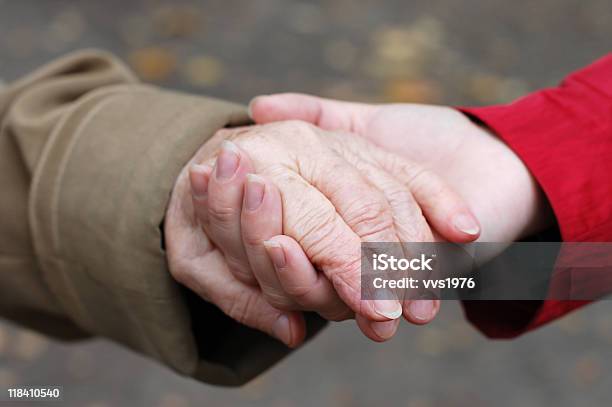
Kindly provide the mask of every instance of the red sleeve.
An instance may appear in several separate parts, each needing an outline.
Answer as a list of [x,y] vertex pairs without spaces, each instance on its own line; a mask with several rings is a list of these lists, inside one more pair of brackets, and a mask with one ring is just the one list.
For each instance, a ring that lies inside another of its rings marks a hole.
[[[563,241],[578,242],[597,242],[612,241],[612,53],[590,65],[568,76],[558,87],[537,91],[510,104],[477,108],[460,108],[461,111],[481,121],[505,141],[527,166],[545,193],[554,211]],[[547,323],[587,303],[587,301],[484,301],[464,302],[464,308],[468,319],[487,336],[501,338],[513,337]]]

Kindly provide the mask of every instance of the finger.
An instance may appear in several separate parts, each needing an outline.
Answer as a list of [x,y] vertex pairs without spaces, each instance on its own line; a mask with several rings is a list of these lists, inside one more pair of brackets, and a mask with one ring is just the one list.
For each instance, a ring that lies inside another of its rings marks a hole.
[[189,173],[192,195],[193,205],[197,221],[203,226],[208,224],[208,184],[213,171],[213,169],[210,165],[204,164],[195,164],[191,166]]
[[[427,222],[444,238],[453,242],[460,243],[472,241],[478,238],[480,231],[480,227],[476,219],[462,199],[440,178],[433,172],[401,162],[378,156],[378,162],[400,177],[404,177],[411,193],[406,195],[394,185],[385,189],[387,196],[395,214],[400,213],[400,220],[396,226],[403,242],[424,242],[431,241],[431,235],[425,236],[415,233],[413,225],[422,224],[423,220],[420,216],[413,222],[409,221],[415,216],[410,217],[408,213],[415,213],[422,210]],[[433,320],[439,311],[440,301],[435,299],[427,300],[415,300],[407,299],[402,302],[404,319],[415,324],[425,324]],[[413,298],[426,289],[422,288],[403,292]],[[412,210],[405,211],[400,207],[412,207]],[[373,177],[377,172],[371,171]],[[400,192],[389,193],[395,190]],[[461,217],[467,217],[466,221]]]
[[[421,209],[412,197],[409,188],[390,174],[367,161],[359,159],[359,154],[345,148],[342,153],[356,166],[344,170],[340,161],[329,160],[329,168],[343,169],[342,186],[336,182],[337,178],[329,177],[327,172],[315,173],[312,179],[321,181],[313,184],[326,195],[346,222],[360,237],[363,242],[425,242],[434,240],[431,230],[422,214]],[[375,309],[392,305],[397,294],[392,291],[385,293],[377,291],[372,293],[367,292],[372,287],[365,287],[365,298],[375,298],[370,302]],[[415,171],[416,166],[412,166],[408,163],[395,164],[395,166],[402,169]],[[388,159],[390,154],[385,154],[381,151],[371,149],[373,156],[383,156]],[[369,295],[383,295],[380,300]],[[352,201],[350,197],[357,197],[358,201]],[[389,162],[398,161],[397,157]],[[375,186],[375,189],[367,186]]]
[[422,209],[427,220],[440,235],[451,242],[462,243],[474,241],[479,237],[481,230],[479,222],[461,196],[454,191],[444,180],[432,171],[424,170],[410,180],[409,186],[418,204]]
[[355,158],[350,163],[343,157],[333,152],[321,157],[321,164],[316,164],[304,171],[308,174],[307,180],[326,196],[349,227],[365,242],[389,242],[398,241],[394,226],[393,212],[382,190],[383,185],[376,183],[383,180],[374,179],[371,183],[368,175],[359,170],[360,160]]
[[[205,300],[219,307],[226,315],[240,323],[266,333],[291,347],[295,347],[302,343],[306,333],[305,322],[301,313],[281,311],[270,306],[256,287],[249,286],[236,279],[234,275],[229,270],[222,254],[217,250],[208,251],[201,255],[193,257],[193,253],[198,253],[198,248],[188,244],[177,244],[172,241],[167,243],[172,247],[171,272],[176,280],[197,294]],[[198,245],[203,244],[202,239],[195,239]]]
[[[392,209],[395,230],[400,240],[408,242],[422,242],[431,241],[433,237],[430,228],[422,214],[421,209],[408,189],[393,177],[383,171],[378,170],[373,166],[362,172],[372,184],[377,186],[383,193]],[[439,308],[439,302],[431,301],[419,301],[414,303],[407,300],[404,304],[404,314],[407,320],[419,324],[427,323],[434,318]],[[359,324],[369,338],[373,338],[373,333],[370,324]],[[377,329],[391,335],[391,324],[386,325],[387,332],[384,324]],[[394,241],[391,239],[381,239],[375,238],[369,241]],[[383,338],[385,334],[379,335],[379,339]],[[388,298],[388,292],[383,297]],[[381,294],[377,292],[373,294]]]
[[403,308],[404,310],[403,315],[406,320],[414,324],[421,325],[429,323],[435,318],[439,311],[440,307],[440,300],[423,299],[425,300],[410,300],[404,301]]
[[277,276],[285,292],[292,296],[293,300],[305,309],[319,313],[324,318],[328,320],[341,321],[352,317],[353,313],[339,297],[328,279],[314,268],[299,244],[293,239],[287,236],[280,235],[271,238],[264,243],[267,252],[274,265]]
[[452,242],[459,243],[471,242],[479,237],[481,229],[478,221],[471,211],[464,199],[451,188],[442,178],[432,171],[409,162],[379,149],[374,149],[372,155],[377,164],[407,186],[416,203],[415,205],[419,207],[428,223],[444,238]]
[[[372,105],[331,100],[309,95],[293,93],[258,96],[252,100],[249,106],[252,118],[258,123],[265,123],[283,120],[301,120],[306,121],[328,130],[342,130],[360,133],[377,107]],[[436,201],[448,203],[445,205],[435,204],[431,194],[424,194],[423,197],[428,197],[423,208],[427,218],[438,232],[445,238],[454,242],[467,242],[475,240],[480,232],[480,226],[471,212],[457,195],[449,188],[443,188],[438,192],[446,199]],[[454,210],[453,218],[449,220],[447,210]]]
[[[377,242],[398,243],[400,238],[396,229],[396,221],[398,217],[383,191],[388,188],[388,184],[393,182],[393,178],[373,168],[357,157],[351,157],[351,152],[344,150],[353,165],[347,165],[344,158],[333,156],[326,161],[325,167],[315,168],[321,172],[315,171],[312,178],[314,185],[327,196],[348,226],[359,236],[362,242]],[[394,291],[387,292],[382,299],[376,299],[371,291],[372,287],[362,287],[362,298],[366,298],[365,305],[380,313],[401,313],[401,306]],[[341,178],[330,172],[326,168],[333,168],[343,173]],[[420,226],[424,233],[429,229],[422,218]],[[397,201],[397,206],[402,209],[403,202]],[[366,171],[360,170],[360,166],[366,166]],[[418,220],[414,215],[409,221],[413,219]],[[418,208],[416,212],[420,216]]]
[[264,246],[264,241],[282,233],[282,205],[279,191],[273,183],[258,175],[248,173],[245,185],[244,199],[241,216],[241,223],[242,239],[251,269],[264,295],[270,304],[280,309],[294,309],[299,308],[298,304],[285,292],[277,276],[272,263]]
[[213,173],[209,181],[207,201],[208,205],[208,223],[205,227],[205,232],[223,252],[231,272],[240,280],[248,284],[256,285],[257,281],[252,273],[245,250],[243,246],[240,221],[243,198],[244,185],[247,174],[253,172],[253,166],[247,154],[242,151],[235,143],[226,140],[222,144],[220,152],[215,165]]
[[256,123],[263,124],[276,121],[293,120],[300,120],[305,121],[327,130],[340,130],[360,133],[373,113],[377,110],[377,106],[365,104],[331,100],[310,95],[295,93],[283,93],[279,94],[259,96],[253,99],[248,106],[251,117]]
[[180,196],[189,196],[189,183],[180,183],[175,187],[184,192],[173,196],[169,206],[164,228],[166,235],[173,238],[165,240],[171,275],[179,282],[198,294],[203,299],[216,305],[227,315],[248,326],[267,333],[293,348],[303,342],[306,333],[305,322],[301,313],[295,312],[283,312],[275,309],[266,302],[256,288],[247,286],[236,279],[229,270],[221,252],[214,247],[207,236],[195,227],[196,222],[191,215],[191,201],[176,198]]
[[[342,172],[342,177],[335,173],[334,177],[345,179],[348,185],[355,185],[351,192],[346,185],[339,185],[339,189],[325,184],[329,180],[322,180],[320,186],[314,187],[297,174],[269,173],[270,177],[282,193],[283,207],[284,234],[293,237],[305,251],[309,259],[320,268],[331,282],[342,300],[356,313],[362,314],[375,321],[383,321],[400,317],[402,312],[399,301],[377,301],[361,299],[361,239],[357,231],[365,238],[371,238],[377,241],[386,241],[385,232],[390,215],[381,213],[382,203],[378,201],[372,204],[368,199],[369,186],[364,188],[365,180],[361,178],[358,182],[350,182],[351,176]],[[333,194],[343,188],[342,197]],[[378,226],[381,220],[384,227]],[[333,197],[329,199],[323,193]],[[338,180],[333,181],[338,187]],[[349,221],[354,225],[349,227]],[[338,164],[331,167],[338,168]]]
[[[433,234],[421,211],[421,208],[415,200],[407,186],[398,181],[395,177],[373,165],[365,165],[363,172],[370,181],[379,186],[391,206],[394,219],[394,225],[399,241],[416,243],[433,241]],[[427,323],[435,317],[434,313],[424,307],[421,300],[415,307],[410,299],[402,302],[403,313],[407,320],[419,324]],[[404,257],[409,258],[414,254],[408,253],[408,248],[403,245],[387,245],[385,251],[389,254],[397,253],[396,257],[400,258]],[[408,296],[415,298],[424,288],[416,289],[412,289],[395,291],[395,296],[402,300]],[[388,298],[390,294],[381,292],[371,287],[366,287],[369,296],[379,294],[384,298]],[[391,329],[389,325],[381,327],[373,326],[383,333]],[[433,309],[433,304],[429,307]]]
[[424,216],[421,208],[414,198],[412,193],[408,186],[403,183],[391,173],[386,171],[374,164],[366,162],[361,162],[358,167],[370,183],[377,186],[390,206],[394,229],[399,242],[429,242],[433,240],[433,235],[431,229]]
[[[433,235],[429,225],[421,212],[421,207],[412,194],[408,186],[399,181],[396,177],[368,162],[361,162],[360,168],[372,184],[378,185],[388,201],[393,211],[395,227],[401,242],[428,242],[433,241]],[[406,300],[402,302],[404,316],[407,320],[416,324],[422,324],[430,322],[435,316],[439,307],[439,300],[422,300],[416,301]],[[401,293],[414,299],[424,288],[401,292]],[[414,172],[413,168],[406,163],[402,165],[395,163],[395,167],[407,171]],[[400,246],[398,250],[404,252],[404,256],[411,256],[406,251],[411,247]],[[431,205],[445,205],[440,202],[432,201]],[[395,160],[387,159],[383,161],[388,164]],[[440,188],[446,187],[442,181],[442,185],[436,185]],[[439,200],[447,197],[438,195]],[[397,248],[390,245],[389,250]],[[435,210],[439,211],[444,210],[436,207]]]
[[360,315],[356,315],[356,321],[358,326],[367,337],[377,342],[383,342],[392,338],[395,334],[399,325],[400,320],[399,319],[388,321],[378,322],[369,320]]

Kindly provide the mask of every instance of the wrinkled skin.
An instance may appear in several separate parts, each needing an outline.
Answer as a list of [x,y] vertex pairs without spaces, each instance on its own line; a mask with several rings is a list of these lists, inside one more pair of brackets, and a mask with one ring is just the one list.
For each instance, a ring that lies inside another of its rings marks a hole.
[[[356,316],[360,327],[373,340],[386,340],[395,330],[403,308],[398,301],[362,301],[360,289],[360,242],[365,241],[431,241],[435,237],[427,221],[447,237],[457,241],[470,241],[477,237],[478,227],[469,234],[452,226],[452,218],[471,216],[469,209],[455,193],[434,173],[349,134],[327,132],[302,122],[286,122],[268,125],[220,131],[210,143],[216,143],[218,139],[233,140],[221,149],[224,164],[217,163],[213,172],[216,155],[208,150],[197,155],[193,162],[208,164],[191,171],[192,185],[204,182],[209,185],[193,197],[200,224],[224,255],[231,273],[236,281],[250,288],[259,285],[266,300],[276,308],[285,310],[300,309],[315,310],[328,319],[338,320]],[[253,239],[241,234],[240,225],[244,178],[250,173],[257,173],[271,194],[279,197],[276,212],[266,224],[277,224],[276,233],[269,229],[270,237],[282,233],[302,248],[310,262],[324,273],[330,286],[325,287],[325,280],[317,279],[328,298],[319,307],[305,307],[285,293],[274,272],[262,243],[263,236]],[[178,280],[189,287],[190,280],[203,272],[192,265],[191,272],[175,275]],[[303,327],[298,320],[289,318],[294,336],[302,337]],[[228,163],[233,163],[235,168],[223,176]],[[259,263],[261,273],[253,272],[252,263]],[[430,311],[431,319],[437,311],[436,303]],[[187,217],[191,208],[184,208]]]
[[464,198],[482,225],[481,241],[509,242],[523,238],[547,227],[553,222],[552,212],[541,190],[527,168],[510,148],[486,129],[476,124],[465,115],[450,107],[414,104],[375,105],[331,100],[303,94],[280,94],[257,97],[251,103],[250,109],[253,119],[258,123],[269,123],[281,120],[303,120],[330,131],[350,131],[386,150],[391,151],[438,174]]
[[[536,232],[552,224],[552,212],[542,192],[527,169],[511,149],[485,129],[477,125],[456,110],[444,107],[411,104],[378,106],[334,101],[298,94],[286,94],[255,98],[251,105],[252,118],[261,124],[279,120],[300,119],[329,130],[351,131],[373,143],[410,159],[433,172],[438,173],[459,191],[486,226],[481,240],[509,242]],[[276,236],[264,244],[271,259],[280,256],[283,268],[274,263],[277,276],[286,292],[286,300],[302,298],[308,280],[313,288],[316,282],[316,271],[309,267],[300,247],[285,236]],[[384,340],[393,335],[395,326],[387,323],[365,323],[357,315],[357,320],[365,334],[376,340]],[[242,207],[242,225],[243,241],[247,231],[258,228],[256,218],[248,216],[249,210]],[[261,205],[257,212],[260,217],[278,216],[281,207]],[[433,199],[428,202],[437,206],[446,197],[430,189]],[[404,312],[407,319],[415,323],[428,322],[414,317],[418,312]],[[425,311],[421,305],[429,301],[412,301],[410,309]],[[458,223],[464,231],[474,226],[463,219]],[[462,241],[451,233],[446,236],[449,240]],[[248,198],[251,183],[247,181],[245,191]],[[421,200],[420,205],[427,211],[427,202]],[[301,276],[302,280],[294,277],[291,283],[286,276]],[[267,185],[265,191],[273,190],[274,185]],[[438,222],[442,230],[449,224]]]

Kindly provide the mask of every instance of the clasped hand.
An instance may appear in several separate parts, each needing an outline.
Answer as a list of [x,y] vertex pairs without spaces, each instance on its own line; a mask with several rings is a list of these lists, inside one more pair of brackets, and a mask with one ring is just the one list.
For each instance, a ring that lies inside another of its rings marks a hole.
[[[315,311],[326,319],[336,321],[353,318],[366,336],[379,342],[394,336],[401,316],[415,324],[427,323],[435,317],[440,305],[438,300],[405,301],[401,299],[362,300],[360,286],[360,242],[424,242],[438,240],[468,242],[479,238],[480,226],[473,213],[473,207],[488,220],[493,209],[478,204],[478,192],[471,182],[460,183],[456,180],[470,168],[452,163],[452,156],[474,140],[497,158],[497,164],[521,180],[521,162],[502,144],[453,109],[413,105],[383,107],[328,101],[304,95],[281,95],[255,99],[251,114],[260,125],[220,130],[196,155],[177,180],[165,222],[169,265],[174,277],[237,321],[268,333],[292,347],[303,341],[306,331],[301,311]],[[514,224],[490,236],[510,239],[525,232]],[[518,192],[529,192],[530,185],[517,184]],[[430,123],[431,134],[423,134],[423,123]],[[425,118],[415,119],[420,108]],[[410,134],[410,121],[415,131]]]

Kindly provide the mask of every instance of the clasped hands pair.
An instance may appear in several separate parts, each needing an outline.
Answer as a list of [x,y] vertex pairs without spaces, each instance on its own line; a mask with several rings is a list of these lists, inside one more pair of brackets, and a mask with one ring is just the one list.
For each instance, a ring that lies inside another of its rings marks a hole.
[[424,324],[432,320],[439,310],[440,300],[362,299],[360,287],[360,242],[488,241],[512,241],[539,230],[546,221],[544,200],[534,180],[517,156],[502,141],[458,111],[448,107],[410,104],[372,105],[334,101],[301,94],[281,94],[254,98],[249,107],[255,126],[219,130],[196,154],[177,178],[164,223],[169,268],[174,278],[237,321],[267,333],[291,347],[298,346],[306,337],[302,311],[312,311],[333,322],[354,318],[362,332],[374,341],[386,341],[395,335],[401,317],[414,324]]

